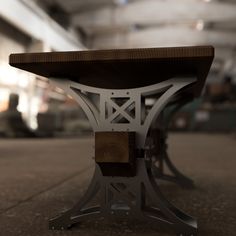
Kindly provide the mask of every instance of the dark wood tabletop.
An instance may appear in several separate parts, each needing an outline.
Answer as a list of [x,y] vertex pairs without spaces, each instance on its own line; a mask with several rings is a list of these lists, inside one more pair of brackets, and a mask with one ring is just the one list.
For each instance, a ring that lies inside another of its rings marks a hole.
[[192,92],[197,96],[200,94],[214,57],[214,48],[211,46],[198,46],[194,47],[154,48],[125,49],[103,50],[72,51],[68,52],[33,53],[11,54],[9,60],[10,65],[48,78],[53,77],[64,79],[69,79],[83,84],[101,88],[120,89],[135,88],[149,85],[157,83],[173,77],[179,77],[196,76],[198,80]]

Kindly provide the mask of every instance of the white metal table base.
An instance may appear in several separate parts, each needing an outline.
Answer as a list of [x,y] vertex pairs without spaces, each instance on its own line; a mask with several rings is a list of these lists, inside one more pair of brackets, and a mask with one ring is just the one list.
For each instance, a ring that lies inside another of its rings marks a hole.
[[[128,217],[151,220],[157,223],[171,228],[179,235],[197,235],[197,224],[195,220],[168,202],[161,192],[153,175],[151,168],[152,165],[145,155],[142,157],[136,157],[136,163],[137,167],[135,176],[131,177],[107,176],[103,176],[99,166],[96,164],[94,176],[85,194],[76,206],[57,217],[50,220],[49,225],[50,229],[65,229],[78,222],[96,217]],[[95,88],[79,84],[72,81],[53,79],[54,84],[61,88],[78,102],[86,114],[89,120],[94,132],[115,131],[126,131],[135,132],[136,138],[136,150],[145,149],[145,143],[149,128],[156,119],[165,106],[180,90],[189,85],[194,83],[197,79],[189,78],[178,78],[168,80],[157,84],[140,88],[116,90]],[[158,98],[148,114],[145,114],[145,107],[143,101],[145,97],[158,96]],[[92,205],[91,203],[96,194],[102,197],[98,205]],[[89,98],[89,94],[97,94],[98,105]]]

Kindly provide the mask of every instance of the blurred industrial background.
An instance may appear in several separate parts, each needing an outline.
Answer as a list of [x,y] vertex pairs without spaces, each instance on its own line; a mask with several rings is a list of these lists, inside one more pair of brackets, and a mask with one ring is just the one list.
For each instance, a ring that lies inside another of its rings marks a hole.
[[[29,128],[37,132],[36,136],[74,135],[89,132],[90,128],[83,113],[76,104],[61,91],[49,85],[47,79],[12,68],[8,64],[9,53],[26,52],[64,51],[90,49],[180,46],[210,44],[216,48],[216,56],[204,90],[203,97],[181,110],[176,116],[171,125],[171,130],[219,132],[233,132],[236,128],[236,29],[236,3],[231,0],[180,0],[176,1],[162,0],[66,0],[9,0],[0,2],[0,112],[7,111],[9,104],[10,93],[19,94],[19,104],[17,108]],[[23,132],[15,134],[6,123],[0,122],[0,136],[20,136]],[[1,115],[0,119],[4,120],[7,116]],[[26,130],[27,136],[31,133]]]
[[[202,97],[183,107],[175,116],[169,130],[176,132],[170,135],[170,152],[179,167],[195,180],[197,189],[191,191],[179,189],[179,186],[163,187],[169,199],[185,210],[198,218],[202,236],[234,236],[236,231],[235,180],[235,163],[236,151],[235,147],[236,121],[236,1],[232,0],[0,0],[0,205],[0,235],[51,235],[47,228],[47,220],[65,206],[71,207],[85,188],[91,173],[91,158],[94,154],[91,148],[93,142],[90,138],[91,129],[86,117],[80,107],[60,89],[50,85],[47,79],[11,67],[8,63],[10,53],[68,51],[90,49],[155,47],[210,45],[215,46],[215,58],[204,89]],[[156,231],[148,226],[113,225],[107,229],[96,223],[95,226],[88,225],[80,229],[81,235],[156,235]],[[65,232],[60,235],[73,235],[73,230],[71,234]]]

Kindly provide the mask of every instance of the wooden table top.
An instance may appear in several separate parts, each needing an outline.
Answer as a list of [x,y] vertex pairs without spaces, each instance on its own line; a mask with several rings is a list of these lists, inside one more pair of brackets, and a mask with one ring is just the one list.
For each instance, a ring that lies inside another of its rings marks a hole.
[[173,77],[179,77],[196,76],[198,80],[193,92],[195,96],[199,96],[210,68],[214,57],[214,48],[211,46],[197,46],[195,47],[154,48],[125,49],[105,50],[93,50],[81,51],[61,52],[39,53],[32,53],[14,54],[10,55],[9,61],[10,65],[48,78],[53,77],[64,79],[69,79],[86,85],[103,88],[118,89],[123,89],[141,87],[157,83]]

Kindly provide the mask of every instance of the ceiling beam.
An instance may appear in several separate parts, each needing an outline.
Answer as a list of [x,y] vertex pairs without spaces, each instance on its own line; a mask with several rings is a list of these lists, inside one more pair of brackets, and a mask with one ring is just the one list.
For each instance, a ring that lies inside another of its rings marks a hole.
[[225,32],[213,30],[206,30],[200,31],[193,29],[182,27],[163,27],[161,28],[157,28],[141,30],[124,33],[116,33],[109,35],[103,35],[94,38],[94,46],[99,47],[143,47],[170,46],[195,45],[210,44],[217,47],[217,46],[224,47],[224,46],[231,47],[236,47],[236,32]]
[[236,46],[236,33],[232,33],[219,31],[200,31],[183,27],[164,27],[162,28],[158,28],[142,30],[124,33],[123,34],[119,33],[115,34],[99,36],[94,38],[92,43],[92,47],[101,49],[110,48],[126,48],[149,47],[160,47],[183,46],[205,45],[207,44],[212,45],[216,47],[216,57],[224,59],[230,56],[232,51]]
[[60,26],[49,17],[38,7],[32,1],[20,0],[8,0],[6,1],[0,1],[0,16],[5,20],[32,38],[43,42],[48,45],[52,49],[57,51],[64,50],[79,50],[85,47],[79,42],[75,36],[68,32]]
[[183,0],[179,1],[167,0],[163,1],[157,0],[140,0],[142,1],[132,2],[124,6],[108,7],[98,10],[81,14],[76,14],[71,18],[74,25],[86,28],[86,27],[93,28],[112,28],[114,27],[138,25],[144,26],[160,24],[181,23],[185,24],[187,22],[195,22],[198,20],[202,20],[206,22],[219,22],[232,20],[236,20],[236,4],[225,3],[221,2],[207,2],[196,0]]
[[71,14],[75,13],[79,13],[83,11],[89,11],[101,8],[107,6],[113,6],[115,5],[115,1],[107,0],[85,0],[87,1],[81,0],[54,0],[54,2],[58,3],[60,6],[64,8],[67,12]]

